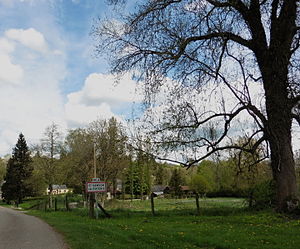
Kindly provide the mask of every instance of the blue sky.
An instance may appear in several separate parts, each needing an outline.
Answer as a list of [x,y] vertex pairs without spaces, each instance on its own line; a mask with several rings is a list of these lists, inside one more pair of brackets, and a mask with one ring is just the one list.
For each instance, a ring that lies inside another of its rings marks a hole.
[[117,87],[113,87],[114,79],[108,72],[107,62],[102,58],[95,58],[94,48],[95,42],[90,35],[91,28],[96,19],[110,14],[111,8],[102,0],[0,0],[0,63],[1,67],[0,74],[0,156],[10,152],[16,141],[19,133],[23,132],[29,144],[37,143],[41,137],[45,128],[53,122],[57,123],[63,132],[72,128],[81,127],[98,118],[107,118],[114,116],[121,121],[130,116],[132,100],[139,102],[139,97],[135,92],[135,83],[128,74]]

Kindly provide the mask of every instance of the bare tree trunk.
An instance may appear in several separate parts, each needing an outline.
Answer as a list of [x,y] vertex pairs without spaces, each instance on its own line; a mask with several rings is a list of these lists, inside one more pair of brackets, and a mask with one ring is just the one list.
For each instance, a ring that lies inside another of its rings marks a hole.
[[[270,145],[271,157],[271,165],[274,179],[276,186],[276,206],[278,211],[293,211],[298,205],[298,198],[295,165],[293,154],[291,138],[292,116],[292,110],[293,106],[290,100],[288,70],[291,53],[290,48],[292,40],[291,37],[286,37],[285,42],[282,41],[280,32],[277,32],[277,36],[273,35],[272,39],[268,48],[260,50],[257,45],[256,51],[256,55],[262,75],[265,93],[267,118],[264,125],[264,129],[266,137]],[[276,27],[284,31],[289,27],[290,28],[294,25],[289,23]],[[286,19],[288,22],[293,20]]]
[[[277,73],[271,82],[268,89],[266,89],[266,103],[268,119],[267,133],[271,152],[271,164],[273,175],[273,179],[275,180],[276,188],[276,206],[278,211],[293,211],[298,205],[298,199],[295,166],[292,147],[291,136],[292,117],[291,116],[291,107],[289,106],[288,95],[285,84],[286,79],[279,77],[280,73]],[[277,75],[277,81],[275,80]]]
[[[271,141],[271,165],[276,186],[276,206],[278,211],[291,211],[295,209],[298,205],[297,186],[295,170],[295,165],[293,157],[291,142],[288,135],[281,135],[275,145]],[[279,149],[277,147],[279,143]]]

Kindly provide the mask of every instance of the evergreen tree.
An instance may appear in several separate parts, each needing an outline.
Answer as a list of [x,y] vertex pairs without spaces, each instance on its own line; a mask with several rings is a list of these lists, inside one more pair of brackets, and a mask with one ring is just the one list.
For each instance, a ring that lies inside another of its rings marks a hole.
[[182,193],[181,187],[184,183],[184,180],[181,171],[179,169],[175,168],[172,173],[171,178],[169,184],[170,187],[175,196],[180,197],[181,197]]
[[19,136],[17,143],[13,151],[12,157],[8,160],[7,170],[5,178],[5,182],[2,187],[3,195],[4,199],[9,202],[13,200],[17,201],[19,204],[25,196],[30,196],[32,192],[27,180],[31,177],[33,169],[31,163],[31,159],[30,154],[24,135],[21,133]]

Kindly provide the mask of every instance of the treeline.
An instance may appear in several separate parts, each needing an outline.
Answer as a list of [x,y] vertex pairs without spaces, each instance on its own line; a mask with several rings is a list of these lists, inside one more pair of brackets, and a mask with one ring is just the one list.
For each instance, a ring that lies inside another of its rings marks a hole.
[[[150,154],[134,149],[129,143],[124,127],[114,118],[107,120],[98,120],[93,122],[85,128],[69,130],[64,140],[57,124],[53,124],[46,128],[40,143],[28,148],[26,142],[25,137],[21,134],[10,158],[0,159],[0,184],[3,179],[7,182],[2,185],[3,197],[9,201],[14,200],[19,202],[26,196],[38,196],[46,194],[47,187],[51,193],[53,184],[64,184],[73,189],[73,192],[85,195],[85,185],[94,175],[94,166],[96,166],[97,177],[108,183],[108,187],[112,195],[119,198],[144,198],[152,193],[157,186],[168,189],[167,194],[177,197],[183,197],[193,193],[209,196],[233,196],[249,198],[249,204],[270,203],[273,195],[271,185],[272,173],[268,161],[256,163],[258,155],[252,154],[242,154],[232,150],[226,158],[215,156],[187,170],[179,166],[156,161]],[[242,137],[235,142],[242,143]]]

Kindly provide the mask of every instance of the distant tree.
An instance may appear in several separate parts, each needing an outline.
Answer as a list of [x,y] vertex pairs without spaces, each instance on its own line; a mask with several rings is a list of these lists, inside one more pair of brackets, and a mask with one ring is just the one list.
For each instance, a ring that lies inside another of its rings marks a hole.
[[154,166],[153,172],[152,173],[154,177],[154,184],[157,185],[168,185],[171,175],[171,171],[169,166],[166,164],[159,163],[155,163]]
[[6,161],[2,158],[0,158],[0,185],[1,183],[4,179],[6,171],[6,166],[7,162],[4,162]]
[[181,186],[184,185],[184,178],[182,173],[180,169],[175,168],[172,172],[171,178],[170,179],[169,186],[171,190],[171,191],[175,196],[180,197],[182,196],[182,193]]
[[204,175],[197,174],[192,176],[189,185],[190,189],[194,191],[196,193],[200,195],[204,195],[210,191],[212,190],[212,188],[211,184],[208,179],[203,176]]
[[113,117],[108,120],[97,120],[91,123],[87,129],[95,144],[96,161],[97,171],[97,176],[101,178],[102,180],[110,182],[113,190],[113,194],[115,193],[116,183],[117,178],[120,177],[121,179],[121,174],[124,168],[128,167],[129,163],[126,146],[127,138],[125,134],[123,126]]
[[16,146],[13,150],[12,157],[8,160],[7,171],[5,178],[5,182],[2,187],[3,195],[4,199],[8,201],[14,200],[18,203],[21,203],[24,197],[32,195],[32,190],[27,182],[32,175],[33,167],[32,169],[30,153],[24,135],[21,133],[19,136]]
[[78,193],[82,193],[85,197],[85,186],[86,182],[90,180],[93,176],[94,156],[94,150],[93,137],[86,129],[78,128],[73,130],[69,130],[65,140],[65,146],[66,154],[63,160],[65,161],[64,166],[63,172],[65,172],[65,182]]
[[51,185],[55,184],[56,177],[59,172],[57,170],[57,159],[59,158],[62,147],[62,142],[61,133],[57,124],[53,123],[49,126],[45,128],[44,136],[41,140],[40,152],[40,156],[41,160],[40,161],[42,165],[44,174],[44,178],[47,184],[50,191],[50,196],[53,190]]

